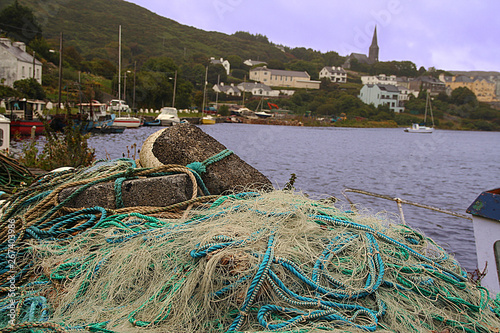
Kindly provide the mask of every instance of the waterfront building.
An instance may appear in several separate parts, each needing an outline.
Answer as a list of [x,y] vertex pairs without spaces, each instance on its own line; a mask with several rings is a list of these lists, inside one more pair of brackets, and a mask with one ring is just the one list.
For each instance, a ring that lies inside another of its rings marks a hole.
[[400,91],[397,86],[392,85],[374,84],[365,84],[362,88],[358,97],[366,104],[373,104],[376,108],[377,106],[387,104],[391,111],[398,113],[403,112],[404,108],[403,104],[401,100],[401,95]]
[[33,55],[26,52],[26,45],[22,42],[13,42],[8,38],[0,38],[0,84],[12,87],[15,81],[30,78],[35,78],[42,85],[42,63],[36,59]]

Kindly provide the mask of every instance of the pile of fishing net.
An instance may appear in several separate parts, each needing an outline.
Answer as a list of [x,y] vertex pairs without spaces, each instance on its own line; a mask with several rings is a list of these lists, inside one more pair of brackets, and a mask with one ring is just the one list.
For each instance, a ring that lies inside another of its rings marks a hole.
[[[3,332],[19,330],[31,331],[154,332],[254,332],[262,331],[324,332],[444,332],[497,332],[500,325],[500,298],[492,299],[486,289],[471,283],[458,263],[433,241],[420,233],[383,215],[356,213],[336,208],[332,202],[310,199],[301,194],[277,190],[265,193],[243,193],[203,198],[181,218],[162,218],[157,215],[133,212],[117,213],[97,209],[85,211],[86,219],[69,222],[78,212],[61,212],[34,224],[38,230],[53,232],[66,228],[66,234],[24,239],[30,245],[17,258],[24,271],[18,278],[18,289],[9,295],[9,279],[3,280],[0,310],[0,326]],[[16,313],[14,326],[8,326],[12,310]],[[19,213],[24,217],[29,209],[27,204]],[[10,220],[19,215],[8,212]]]

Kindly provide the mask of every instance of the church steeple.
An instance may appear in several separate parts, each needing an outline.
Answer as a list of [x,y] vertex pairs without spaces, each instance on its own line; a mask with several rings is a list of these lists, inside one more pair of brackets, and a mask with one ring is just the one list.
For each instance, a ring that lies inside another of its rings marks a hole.
[[378,56],[379,58],[379,50],[377,38],[377,27],[375,26],[374,32],[372,40],[372,43],[369,49],[369,60],[372,64],[377,62],[379,61]]

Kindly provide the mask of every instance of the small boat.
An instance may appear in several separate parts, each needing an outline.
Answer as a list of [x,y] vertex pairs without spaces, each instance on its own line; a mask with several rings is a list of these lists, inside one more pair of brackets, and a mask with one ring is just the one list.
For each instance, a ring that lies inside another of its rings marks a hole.
[[215,124],[216,122],[216,118],[215,118],[210,115],[205,115],[207,116],[202,117],[201,122],[203,124]]
[[255,115],[261,118],[268,118],[273,116],[273,115],[264,111],[257,111],[259,112],[255,112]]
[[99,126],[93,127],[91,131],[92,133],[107,134],[116,134],[123,133],[126,128],[127,127],[119,126],[114,126],[116,125],[109,126],[103,125],[105,126]]
[[152,121],[144,121],[143,127],[144,126],[159,126],[161,125],[161,121],[162,120],[156,119]]
[[160,121],[162,126],[169,126],[177,124],[181,123],[180,122],[180,120],[178,116],[178,112],[176,108],[174,107],[164,107],[160,109],[160,114],[155,119]]
[[4,115],[0,114],[0,151],[7,151],[9,150],[10,142],[10,120],[6,117]]
[[[43,134],[45,128],[42,120],[35,117],[36,114],[43,114],[43,110],[45,105],[44,101],[21,99],[11,99],[7,101],[6,115],[10,120],[10,132],[11,136],[17,135],[30,136],[32,132],[32,128],[35,127],[35,135],[39,135]],[[47,123],[50,124],[51,119],[47,119]]]
[[[411,127],[405,129],[404,131],[410,133],[432,133],[434,130],[434,122],[431,104],[430,99],[430,93],[431,92],[427,91],[426,105],[425,109],[424,122],[421,124],[413,123]],[[430,113],[432,121],[432,127],[426,126],[425,124],[426,122],[427,112],[429,108],[430,112]]]
[[[129,106],[122,100],[111,100],[108,105],[107,111],[111,113],[118,113],[118,117],[115,117],[113,124],[119,126],[129,128],[135,128],[139,127],[142,123],[141,119],[131,116],[130,113],[131,111]],[[122,112],[126,113],[126,116],[121,116]]]

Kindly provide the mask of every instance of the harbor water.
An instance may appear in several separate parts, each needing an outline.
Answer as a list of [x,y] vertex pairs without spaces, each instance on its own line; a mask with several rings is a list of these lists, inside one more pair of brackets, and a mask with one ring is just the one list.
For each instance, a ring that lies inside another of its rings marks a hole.
[[[319,127],[301,127],[220,123],[220,124],[201,126],[202,130],[216,139],[270,179],[276,188],[283,188],[293,173],[297,176],[294,188],[314,198],[336,197],[340,204],[350,209],[342,193],[345,188],[354,188],[400,198],[464,214],[466,209],[482,191],[500,187],[500,132],[477,132],[436,130],[433,134],[416,134],[406,133],[401,129],[366,129]],[[420,208],[403,205],[406,223],[433,239],[450,253],[469,271],[477,269],[473,228],[470,220],[450,216]],[[138,158],[138,151],[146,138],[162,127],[141,127],[136,129],[127,129],[123,134],[107,134],[93,135],[89,141],[90,146],[96,149],[96,157],[112,159],[123,157]],[[394,214],[396,222],[397,206],[395,202],[353,193],[348,193],[349,198],[373,214]]]

